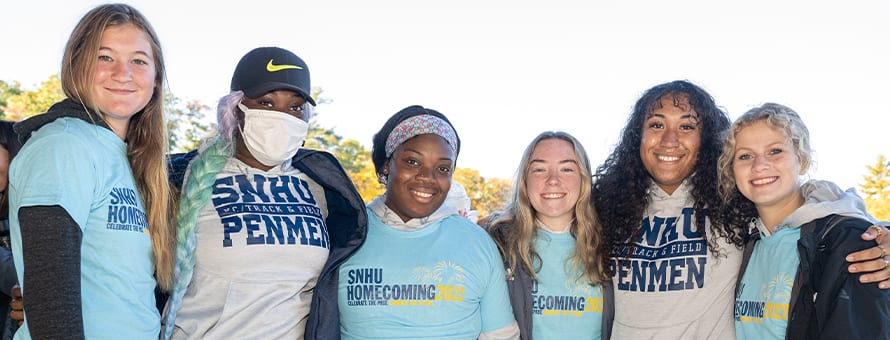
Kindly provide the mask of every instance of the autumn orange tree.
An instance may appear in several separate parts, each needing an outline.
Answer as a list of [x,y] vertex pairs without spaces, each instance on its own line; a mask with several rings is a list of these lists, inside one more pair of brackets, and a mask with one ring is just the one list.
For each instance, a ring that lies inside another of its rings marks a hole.
[[864,183],[859,186],[865,196],[864,199],[866,203],[867,210],[876,218],[883,221],[890,220],[890,161],[887,160],[884,155],[879,155],[875,165],[871,166],[866,166],[868,173],[863,175]]

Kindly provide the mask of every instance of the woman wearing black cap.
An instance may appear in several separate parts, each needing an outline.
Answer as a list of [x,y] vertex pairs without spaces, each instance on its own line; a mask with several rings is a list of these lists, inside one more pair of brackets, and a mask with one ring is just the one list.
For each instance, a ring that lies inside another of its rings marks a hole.
[[361,198],[336,159],[327,152],[302,149],[314,103],[311,97],[309,71],[304,61],[289,51],[274,46],[253,49],[241,59],[233,75],[230,94],[220,99],[218,110],[219,135],[198,149],[172,161],[171,181],[182,186],[177,223],[176,280],[164,317],[163,338],[257,338],[268,339],[303,338],[315,286],[337,281],[332,266],[353,252],[364,239],[367,218]]
[[[407,338],[466,339],[518,339],[519,331],[512,314],[505,281],[503,263],[493,242],[483,229],[458,214],[455,207],[443,203],[451,186],[452,175],[460,147],[458,135],[446,117],[438,112],[418,106],[411,106],[400,111],[390,118],[374,137],[372,157],[379,180],[386,188],[386,192],[368,204],[368,221],[367,238],[358,251],[339,267],[338,295],[329,294],[329,289],[320,285],[316,294],[326,308],[312,311],[307,329],[307,338],[331,339],[338,336],[344,339],[376,338],[381,339]],[[337,316],[339,311],[339,333],[329,327],[330,318]],[[322,321],[321,327],[315,328],[316,320]]]

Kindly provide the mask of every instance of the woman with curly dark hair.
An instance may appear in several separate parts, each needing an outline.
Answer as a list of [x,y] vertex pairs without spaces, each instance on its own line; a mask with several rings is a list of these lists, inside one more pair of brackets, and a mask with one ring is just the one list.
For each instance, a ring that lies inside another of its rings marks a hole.
[[[706,91],[691,82],[679,80],[658,85],[647,90],[636,103],[616,147],[594,176],[592,200],[603,226],[606,246],[601,248],[601,259],[609,262],[614,285],[616,307],[612,338],[731,339],[735,337],[733,312],[734,288],[742,256],[742,247],[749,231],[727,222],[712,208],[721,202],[717,192],[717,163],[723,147],[722,137],[731,125],[730,120]],[[858,260],[869,259],[859,270],[872,271],[871,264],[881,253],[880,248],[876,247],[853,254]],[[890,271],[881,271],[867,279],[875,281],[886,280]],[[883,238],[890,246],[890,237]]]

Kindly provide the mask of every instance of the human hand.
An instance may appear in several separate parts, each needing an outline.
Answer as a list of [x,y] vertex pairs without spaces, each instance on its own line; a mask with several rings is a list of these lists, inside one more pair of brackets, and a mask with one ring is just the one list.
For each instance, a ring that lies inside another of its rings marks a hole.
[[21,289],[17,283],[11,290],[10,311],[9,315],[11,319],[17,320],[20,327],[24,321],[23,305]]
[[890,231],[885,227],[872,225],[861,236],[863,240],[875,240],[878,246],[852,253],[847,255],[846,260],[852,264],[848,268],[849,273],[866,273],[859,276],[859,281],[863,283],[880,282],[878,287],[882,289],[886,289],[890,288],[890,259],[886,250],[890,247]]

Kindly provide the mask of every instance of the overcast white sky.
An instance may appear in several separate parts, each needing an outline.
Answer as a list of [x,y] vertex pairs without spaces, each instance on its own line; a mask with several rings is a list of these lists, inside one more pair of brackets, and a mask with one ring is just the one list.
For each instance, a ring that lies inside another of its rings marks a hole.
[[[129,1],[151,20],[165,48],[170,90],[179,98],[196,99],[214,108],[217,99],[228,92],[230,77],[239,58],[253,47],[273,45],[291,49],[308,63],[314,84],[333,102],[317,107],[319,123],[370,148],[372,135],[393,112],[416,103],[445,113],[455,125],[464,143],[458,165],[479,170],[484,177],[511,178],[525,145],[542,130],[564,130],[578,137],[587,149],[595,166],[603,161],[616,141],[635,100],[647,87],[677,79],[688,79],[706,88],[733,118],[754,106],[768,101],[786,104],[801,113],[810,129],[818,163],[812,177],[832,180],[844,187],[858,187],[867,168],[882,153],[890,158],[888,93],[890,78],[890,2],[881,0],[847,1],[580,1],[381,0],[369,1],[187,1],[143,0]],[[64,43],[79,17],[101,1],[79,0],[53,1],[4,1],[0,6],[0,81],[18,81],[29,90],[57,72]]]

